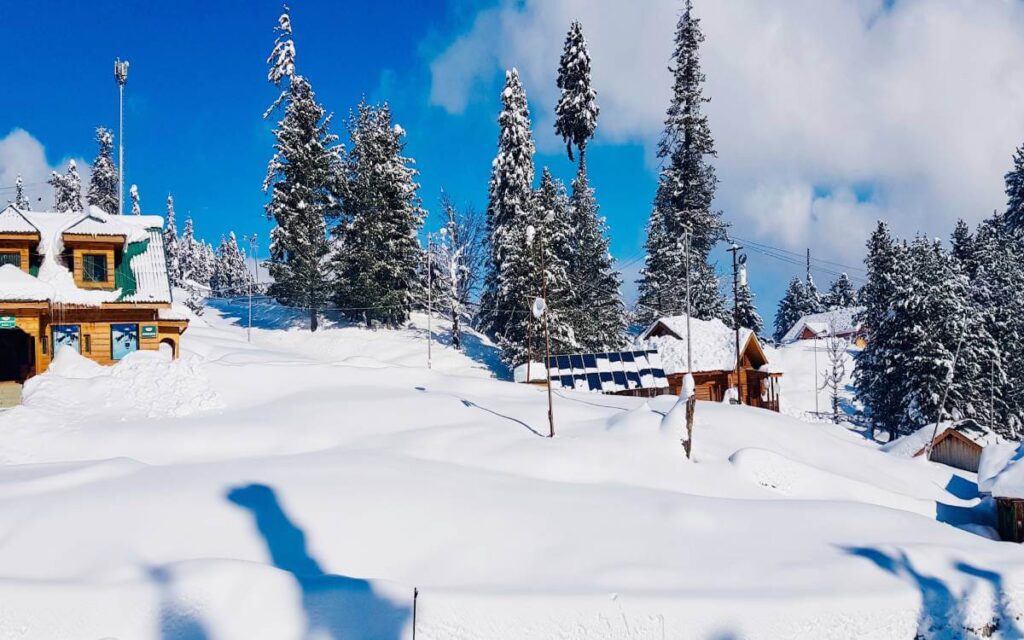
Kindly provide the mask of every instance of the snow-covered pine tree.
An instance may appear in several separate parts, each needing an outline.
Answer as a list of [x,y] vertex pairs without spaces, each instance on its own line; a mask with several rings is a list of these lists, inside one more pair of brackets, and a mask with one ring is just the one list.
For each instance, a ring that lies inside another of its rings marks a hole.
[[973,304],[996,348],[994,357],[980,364],[977,401],[980,406],[975,415],[979,421],[1007,438],[1019,439],[1024,422],[1024,357],[1017,346],[1024,340],[1024,306],[1018,293],[1024,288],[1024,272],[1019,268],[1024,259],[1024,248],[1005,222],[1003,214],[997,214],[980,224],[974,236],[966,235],[959,225],[954,233],[954,255],[961,263],[970,281],[970,290]]
[[178,243],[179,275],[181,285],[185,288],[191,288],[193,284],[197,283],[196,274],[199,269],[198,263],[201,258],[199,244],[194,236],[194,226],[190,216],[186,220]]
[[62,213],[75,213],[83,210],[81,199],[81,182],[75,161],[70,160],[67,173],[63,174],[52,172],[48,183],[54,188],[54,211]]
[[132,184],[129,191],[131,206],[131,213],[134,215],[141,215],[141,208],[139,192],[136,184]]
[[367,322],[378,321],[390,326],[398,326],[408,320],[415,297],[422,288],[418,273],[425,257],[416,236],[426,217],[417,192],[415,161],[403,155],[405,131],[393,122],[389,105],[371,105],[363,101],[349,120],[351,147],[343,163],[342,206],[341,222],[333,230],[338,247],[334,260],[337,284],[334,298],[340,308],[353,309],[345,315]]
[[897,300],[908,296],[913,285],[910,281],[907,251],[892,238],[887,223],[880,221],[867,243],[866,267],[868,280],[861,291],[860,301],[864,308],[858,318],[867,335],[867,345],[859,356],[854,372],[854,380],[857,397],[863,404],[874,429],[886,429],[894,438],[902,407],[902,400],[899,396],[898,382],[901,372],[895,364],[897,359],[902,357],[902,346],[896,342],[901,329],[895,320],[894,307]]
[[453,346],[457,349],[462,349],[462,322],[470,313],[471,297],[479,282],[486,257],[486,227],[482,216],[472,206],[459,211],[449,196],[442,192],[441,203],[444,225],[438,233],[432,247],[431,263],[433,270],[431,281],[436,306],[451,323],[451,337]]
[[569,159],[573,160],[573,144],[579,149],[579,167],[583,171],[586,145],[595,132],[599,110],[596,100],[596,92],[591,83],[591,60],[587,44],[582,32],[582,27],[579,21],[573,21],[566,38],[560,62],[557,80],[557,85],[561,92],[556,108],[555,131],[565,141]]
[[1016,149],[1013,160],[1014,166],[1005,176],[1005,191],[1008,199],[1005,222],[1012,231],[1019,233],[1024,229],[1024,144]]
[[99,149],[93,164],[87,196],[87,200],[90,205],[97,207],[108,214],[115,214],[118,210],[118,195],[119,177],[113,158],[113,136],[110,131],[100,126],[96,131],[96,139]]
[[806,315],[806,303],[807,297],[804,283],[798,277],[793,277],[790,281],[786,291],[779,303],[774,322],[774,331],[772,337],[775,342],[780,342],[786,334],[800,318]]
[[764,326],[763,320],[757,311],[754,300],[754,296],[748,285],[744,283],[739,286],[737,290],[736,303],[736,317],[740,326],[749,329],[759,335],[763,332]]
[[252,278],[245,261],[246,259],[244,251],[239,248],[235,232],[230,232],[227,238],[222,236],[216,255],[216,260],[210,286],[217,297],[229,297],[249,295]]
[[621,274],[616,270],[609,248],[608,228],[604,219],[599,215],[598,204],[588,180],[581,147],[580,166],[572,185],[570,200],[570,243],[567,257],[568,272],[575,299],[572,323],[579,349],[589,352],[607,351],[621,348],[625,341],[626,328],[625,311],[621,295]]
[[515,327],[525,322],[532,299],[537,295],[536,286],[532,284],[528,289],[513,288],[510,283],[515,280],[509,273],[513,263],[521,263],[517,256],[530,250],[525,244],[526,229],[532,216],[534,168],[533,159],[535,149],[526,95],[515,68],[506,72],[506,83],[501,95],[503,107],[498,120],[500,129],[497,154],[492,164],[487,212],[489,263],[481,299],[481,324],[483,329],[498,340],[508,333],[507,340],[513,342],[517,339]]
[[809,268],[806,275],[804,291],[804,301],[803,305],[804,315],[819,313],[826,310],[826,304],[817,288]]
[[704,75],[700,67],[699,48],[704,39],[699,20],[693,14],[691,0],[687,1],[676,29],[672,71],[674,76],[673,97],[666,116],[664,133],[659,144],[658,155],[664,162],[648,229],[646,265],[641,274],[639,304],[647,320],[664,315],[676,315],[683,309],[685,293],[680,285],[685,279],[686,259],[683,240],[684,230],[689,229],[691,236],[691,306],[693,316],[702,319],[727,318],[724,301],[713,266],[708,261],[710,251],[724,236],[725,228],[720,212],[710,209],[718,182],[710,159],[717,155],[703,104],[711,100],[703,95]]
[[326,257],[329,252],[325,217],[335,217],[337,209],[337,185],[340,166],[339,150],[334,146],[338,137],[330,132],[331,117],[317,101],[309,81],[295,72],[295,54],[290,17],[287,11],[280,17],[276,30],[278,36],[268,62],[270,66],[267,78],[278,87],[287,79],[287,86],[266,113],[265,118],[282,105],[285,113],[275,129],[275,154],[269,163],[263,189],[272,193],[266,208],[267,217],[277,224],[271,233],[268,267],[273,280],[268,293],[282,304],[309,309],[311,332],[318,328],[318,310],[324,307],[330,295],[330,280]]
[[18,174],[16,178],[15,187],[15,195],[14,206],[22,211],[31,211],[31,204],[24,192],[24,184],[21,174]]
[[826,310],[833,310],[846,308],[858,305],[858,294],[846,273],[841,273],[831,285],[829,290],[823,300]]
[[212,244],[205,241],[200,241],[198,245],[198,252],[197,269],[195,274],[198,283],[208,288],[212,288],[213,278],[217,263],[216,252]]
[[173,196],[168,194],[166,205],[167,209],[166,224],[163,233],[163,240],[169,280],[172,287],[180,286],[182,277],[181,253],[178,238],[175,215]]

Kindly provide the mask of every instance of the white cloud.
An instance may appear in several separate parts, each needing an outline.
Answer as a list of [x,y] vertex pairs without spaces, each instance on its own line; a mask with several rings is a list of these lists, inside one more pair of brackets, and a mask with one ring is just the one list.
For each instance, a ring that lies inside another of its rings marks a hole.
[[[711,122],[720,156],[716,163],[721,181],[718,201],[737,233],[794,249],[810,246],[849,261],[860,257],[864,238],[878,216],[887,218],[900,233],[948,234],[957,216],[976,221],[1005,205],[1002,180],[1014,149],[1024,138],[1024,3],[1007,1],[967,2],[960,0],[790,0],[731,0],[727,2],[703,0],[696,7],[707,35],[703,56]],[[432,102],[457,114],[480,89],[491,89],[502,67],[517,66],[526,82],[541,146],[555,148],[549,115],[557,97],[554,79],[564,33],[573,17],[581,19],[592,51],[595,83],[602,108],[598,142],[642,141],[653,149],[669,98],[670,78],[667,69],[680,1],[662,0],[628,3],[615,0],[520,0],[480,13],[469,31],[458,38],[432,63]],[[871,198],[858,198],[856,192],[870,185]]]
[[64,158],[55,165],[50,165],[46,157],[45,149],[42,143],[25,130],[17,128],[0,139],[0,209],[13,199],[15,192],[13,188],[18,175],[22,176],[26,193],[32,204],[33,209],[45,210],[53,206],[52,188],[46,184],[52,171],[66,172],[69,160],[74,159],[82,179],[83,189],[83,200],[90,176],[90,167],[87,161],[81,158]]

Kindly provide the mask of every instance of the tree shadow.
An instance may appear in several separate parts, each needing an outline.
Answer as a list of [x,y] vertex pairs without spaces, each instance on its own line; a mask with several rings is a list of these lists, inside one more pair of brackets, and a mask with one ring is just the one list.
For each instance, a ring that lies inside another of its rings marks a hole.
[[[950,505],[940,502],[936,502],[936,520],[943,523],[958,527],[965,525],[976,525],[982,527],[995,528],[995,515],[991,501],[980,501],[979,503],[969,507]],[[955,497],[965,500],[971,500],[979,498],[977,483],[957,475],[953,474],[945,487],[946,491]]]
[[263,538],[274,566],[291,574],[301,590],[303,606],[307,621],[307,637],[328,640],[398,640],[412,612],[410,606],[399,606],[374,593],[371,583],[361,579],[326,573],[308,551],[304,532],[292,522],[281,506],[273,489],[263,484],[252,484],[231,489],[227,494],[227,500],[251,512],[257,529]]
[[161,640],[208,640],[209,636],[202,624],[193,613],[178,605],[173,596],[171,587],[172,577],[164,567],[150,567],[148,571],[149,577],[158,586],[160,611],[159,618],[159,631]]
[[937,578],[923,575],[916,570],[905,552],[890,554],[878,549],[867,547],[843,547],[846,552],[870,561],[880,568],[905,581],[913,584],[920,591],[922,602],[918,618],[918,632],[929,638],[933,632],[947,630],[963,631],[964,625],[958,620],[952,618],[957,610],[956,599],[945,584]]
[[[500,418],[510,421],[525,428],[534,435],[540,437],[547,437],[546,435],[539,432],[532,427],[527,423],[517,418],[503,414],[456,395],[448,393],[443,393],[459,400],[464,407],[478,409]],[[415,390],[426,393],[435,393],[422,386],[416,386]]]
[[1012,615],[1007,609],[1004,594],[1004,588],[1002,574],[972,566],[964,562],[960,562],[956,564],[957,571],[985,580],[992,586],[996,609],[992,631],[1001,630],[1006,638],[1024,638],[1024,628],[1019,624],[1020,620]]

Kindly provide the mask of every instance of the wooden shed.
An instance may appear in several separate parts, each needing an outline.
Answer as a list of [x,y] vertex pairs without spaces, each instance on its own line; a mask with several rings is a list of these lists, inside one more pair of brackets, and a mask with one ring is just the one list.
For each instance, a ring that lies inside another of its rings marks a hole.
[[[941,427],[932,445],[930,461],[972,472],[978,472],[983,450],[986,445],[999,443],[1000,439],[995,433],[972,420],[964,420],[957,424]],[[928,448],[926,443],[915,453],[915,457],[926,454]],[[934,427],[923,427],[926,433],[934,432]]]
[[[766,354],[755,334],[746,328],[739,331],[740,363],[738,375],[736,364],[736,333],[719,320],[706,321],[691,318],[690,331],[693,341],[691,351],[696,398],[700,400],[722,402],[730,389],[737,389],[739,402],[747,405],[779,412],[779,379],[782,374],[771,370]],[[645,346],[657,349],[661,357],[672,393],[679,395],[687,368],[686,316],[661,317],[640,335],[640,339]]]

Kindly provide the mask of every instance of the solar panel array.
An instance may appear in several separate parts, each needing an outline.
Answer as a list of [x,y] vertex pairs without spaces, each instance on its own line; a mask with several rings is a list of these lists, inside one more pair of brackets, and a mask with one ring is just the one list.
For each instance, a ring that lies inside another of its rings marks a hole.
[[549,375],[553,389],[557,388],[604,393],[611,393],[639,389],[663,389],[669,386],[659,354],[656,350],[631,351],[551,356],[548,361]]

